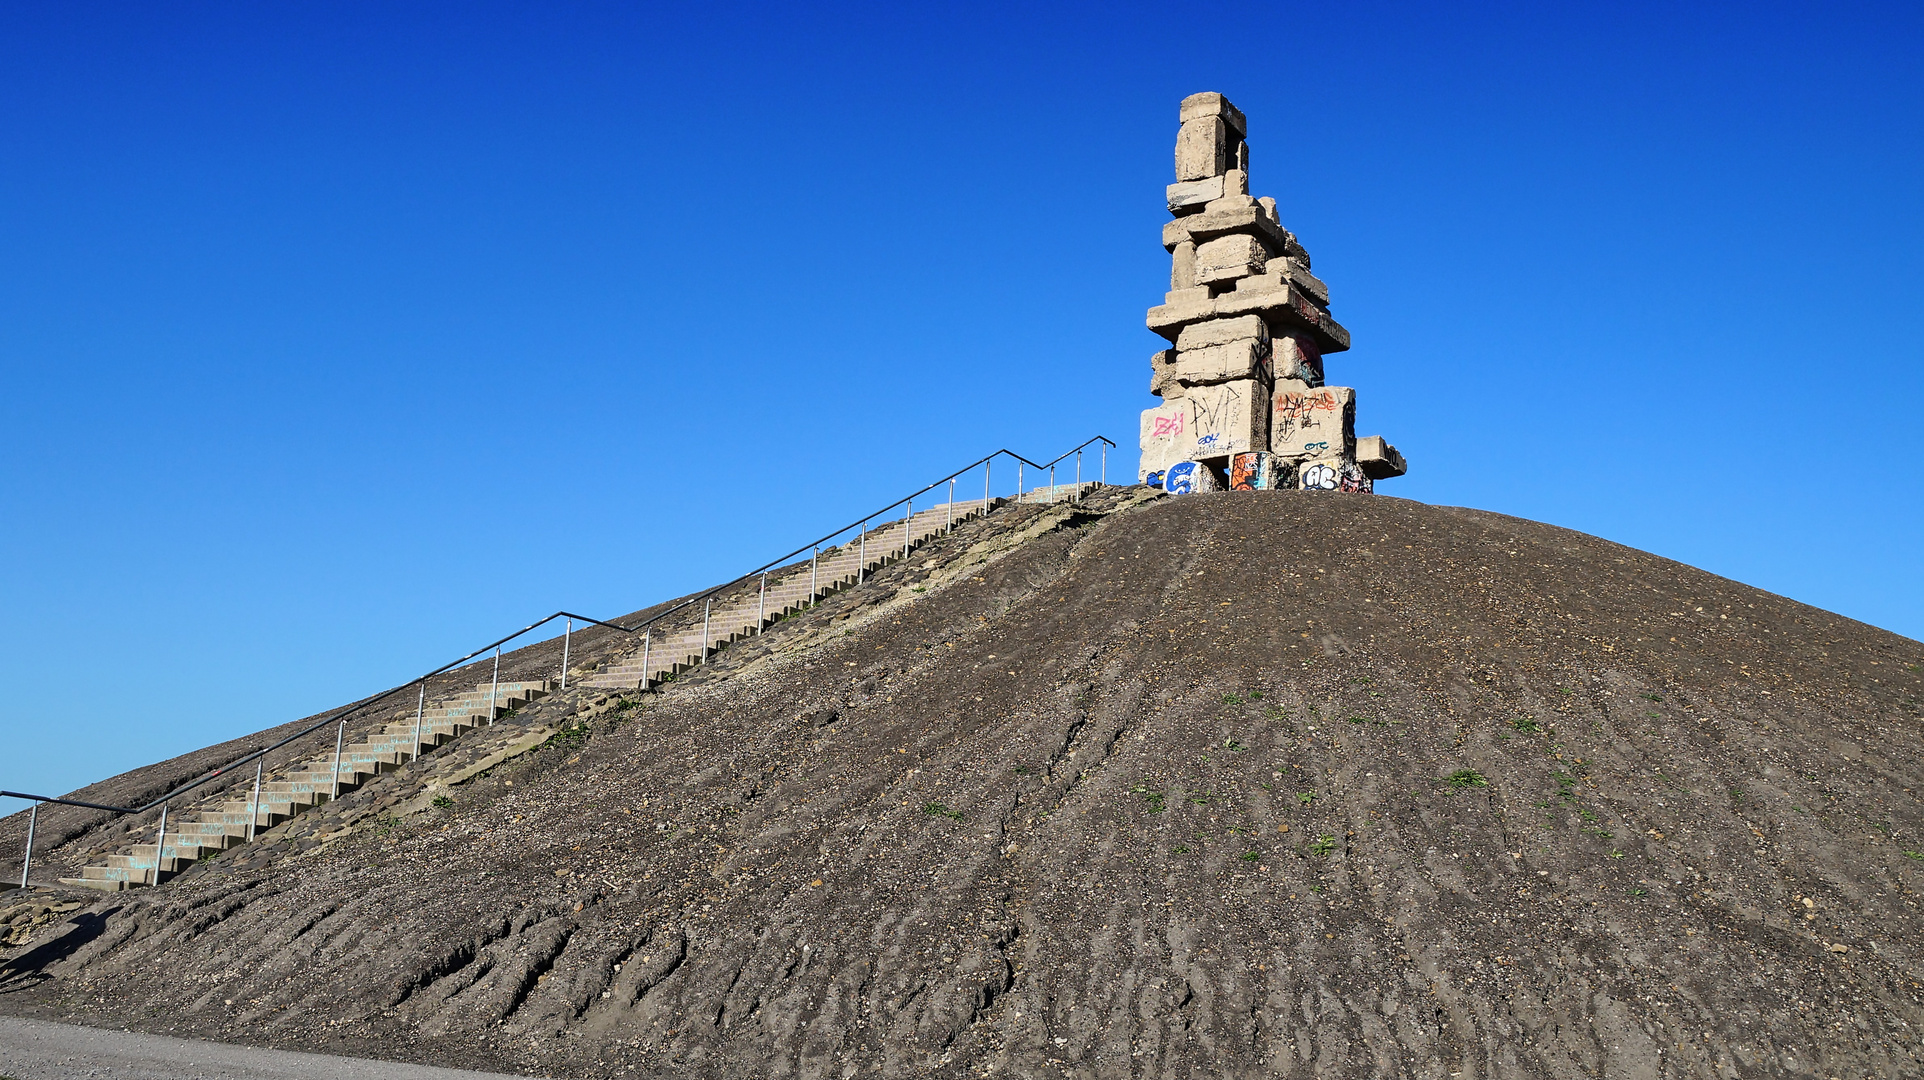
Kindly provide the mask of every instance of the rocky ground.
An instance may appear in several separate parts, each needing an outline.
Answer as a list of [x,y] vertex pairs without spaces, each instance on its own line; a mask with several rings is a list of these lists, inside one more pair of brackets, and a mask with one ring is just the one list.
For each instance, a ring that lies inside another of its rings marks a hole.
[[[651,695],[561,694],[156,888],[49,913],[0,955],[0,1013],[256,1044],[485,1069],[587,1077],[1136,1076],[1473,1077],[1914,1076],[1924,1072],[1923,817],[1919,809],[1924,645],[1598,539],[1516,519],[1375,497],[1292,492],[1158,498],[1121,488],[1086,506],[1000,511]],[[53,856],[70,860],[96,842],[80,821]]]

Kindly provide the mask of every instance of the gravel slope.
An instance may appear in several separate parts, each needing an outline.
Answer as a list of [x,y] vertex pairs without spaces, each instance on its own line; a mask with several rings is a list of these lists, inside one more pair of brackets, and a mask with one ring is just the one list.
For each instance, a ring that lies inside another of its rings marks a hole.
[[1924,1015],[1917,891],[1924,879],[1924,818],[1917,801],[1924,645],[1645,554],[1547,525],[1384,498],[1295,492],[1156,498],[1121,489],[1078,511],[1031,507],[995,515],[640,702],[564,694],[517,715],[534,747],[482,770],[401,772],[344,801],[325,824],[225,854],[161,889],[102,900],[0,956],[0,1012],[366,1056],[576,1076],[1530,1076],[1917,1076]]

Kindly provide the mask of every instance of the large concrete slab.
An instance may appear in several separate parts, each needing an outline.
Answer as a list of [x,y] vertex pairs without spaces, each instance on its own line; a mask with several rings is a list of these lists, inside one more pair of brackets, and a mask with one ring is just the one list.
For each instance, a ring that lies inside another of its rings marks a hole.
[[1195,252],[1194,281],[1199,284],[1231,281],[1262,273],[1271,253],[1258,238],[1248,235],[1236,234],[1218,238],[1199,245]]
[[1199,299],[1161,305],[1147,310],[1146,327],[1174,343],[1185,326],[1215,318],[1252,314],[1260,315],[1274,328],[1279,325],[1293,325],[1310,332],[1321,355],[1348,350],[1350,343],[1350,333],[1301,291],[1292,286],[1278,289],[1238,290],[1205,300]]
[[1166,204],[1170,213],[1179,214],[1197,212],[1210,203],[1222,198],[1224,191],[1224,182],[1221,176],[1173,184],[1166,187]]
[[1228,159],[1230,148],[1230,131],[1220,116],[1211,115],[1186,121],[1180,127],[1175,147],[1175,175],[1178,182],[1193,181],[1223,175],[1232,163]]
[[1298,459],[1332,457],[1349,458],[1354,452],[1355,390],[1347,387],[1311,387],[1299,380],[1283,380],[1276,383],[1272,395],[1269,450],[1277,455]]
[[1372,480],[1386,479],[1406,475],[1407,465],[1402,455],[1381,436],[1364,436],[1357,439],[1355,457],[1357,463]]

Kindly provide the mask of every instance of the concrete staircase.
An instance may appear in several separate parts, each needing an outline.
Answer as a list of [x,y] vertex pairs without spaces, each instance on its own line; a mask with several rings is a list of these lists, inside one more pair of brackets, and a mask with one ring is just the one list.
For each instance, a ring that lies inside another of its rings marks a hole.
[[[487,683],[453,697],[434,701],[417,720],[412,710],[399,713],[376,733],[341,749],[337,771],[333,748],[265,777],[257,801],[248,782],[168,816],[162,847],[153,840],[134,843],[61,883],[111,891],[158,884],[202,857],[249,842],[255,835],[365,782],[549,692],[552,683],[546,681]],[[742,639],[897,560],[933,538],[1009,500],[993,499],[940,504],[879,526],[857,541],[821,552],[813,566],[803,563],[750,588],[712,605],[704,625],[701,606],[691,606],[692,625],[656,629],[626,657],[580,681],[581,685],[604,688],[645,688],[701,663],[716,650]],[[1091,482],[1033,490],[1017,497],[1020,502],[1063,502],[1101,486]]]
[[[868,573],[905,556],[930,539],[986,512],[983,500],[940,504],[875,528],[858,541],[821,552],[812,570],[807,563],[768,578],[765,597],[759,588],[714,604],[703,629],[701,605],[692,605],[693,625],[654,630],[646,642],[609,667],[582,679],[582,685],[604,688],[645,689],[664,679],[697,666],[717,649],[762,631],[773,622],[865,577]],[[990,499],[987,510],[1008,500]]]
[[422,711],[418,722],[412,709],[398,714],[378,731],[341,749],[337,774],[333,747],[291,767],[270,773],[263,780],[257,804],[252,797],[252,783],[241,784],[168,817],[162,849],[151,839],[106,856],[106,863],[84,866],[80,878],[61,878],[61,883],[110,891],[156,884],[202,857],[249,842],[255,834],[348,791],[381,772],[392,771],[423,752],[447,742],[547,693],[552,687],[548,680],[532,682],[491,682],[449,698],[438,699]]

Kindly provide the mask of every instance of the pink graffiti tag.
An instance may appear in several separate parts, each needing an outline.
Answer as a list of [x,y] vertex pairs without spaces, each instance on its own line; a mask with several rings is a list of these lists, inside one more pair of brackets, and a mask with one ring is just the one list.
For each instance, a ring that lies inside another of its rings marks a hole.
[[1161,437],[1182,435],[1184,428],[1184,414],[1178,413],[1173,416],[1156,417],[1152,432],[1152,437]]

